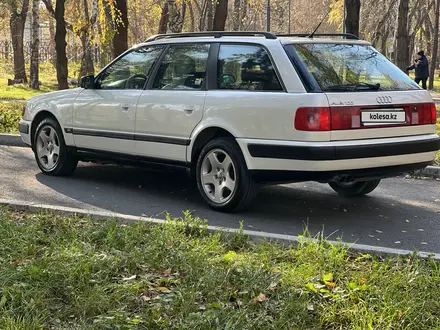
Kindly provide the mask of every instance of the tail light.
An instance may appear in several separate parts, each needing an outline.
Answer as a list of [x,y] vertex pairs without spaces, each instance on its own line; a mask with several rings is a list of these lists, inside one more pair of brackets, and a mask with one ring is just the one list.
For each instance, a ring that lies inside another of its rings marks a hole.
[[411,108],[413,108],[411,115],[411,124],[414,125],[418,125],[435,124],[436,122],[436,107],[434,103],[428,103],[424,104],[420,104],[415,106],[411,106]]
[[431,122],[432,124],[436,124],[437,120],[437,111],[435,103],[431,103]]
[[402,124],[391,125],[363,126],[361,122],[361,112],[364,110],[384,109],[375,107],[332,107],[328,108],[324,107],[308,107],[299,108],[296,113],[294,123],[295,130],[308,131],[320,131],[339,130],[362,129],[406,126],[436,124],[436,107],[434,103],[419,103],[421,104],[403,105],[394,105],[388,109],[404,109],[406,116],[406,123]]
[[328,131],[331,129],[330,120],[330,108],[326,107],[313,107],[309,108],[299,108],[296,113],[294,122],[294,126],[296,130],[307,131]]

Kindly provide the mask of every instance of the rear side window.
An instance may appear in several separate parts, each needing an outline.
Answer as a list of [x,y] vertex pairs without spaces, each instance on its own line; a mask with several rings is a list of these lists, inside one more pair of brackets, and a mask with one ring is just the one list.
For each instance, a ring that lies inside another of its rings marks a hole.
[[201,90],[206,76],[206,70],[210,45],[208,44],[187,44],[183,45],[172,45],[167,52],[160,66],[154,81],[153,89],[176,90]]
[[294,48],[300,60],[319,85],[322,91],[327,92],[351,92],[375,90],[394,91],[414,90],[419,88],[409,77],[371,46],[347,44],[311,44],[306,43],[286,46]]
[[269,55],[263,47],[251,45],[246,45],[226,44],[220,46],[217,68],[218,72],[218,89],[227,90],[269,91],[281,91],[283,90],[278,79],[274,68],[271,62]]

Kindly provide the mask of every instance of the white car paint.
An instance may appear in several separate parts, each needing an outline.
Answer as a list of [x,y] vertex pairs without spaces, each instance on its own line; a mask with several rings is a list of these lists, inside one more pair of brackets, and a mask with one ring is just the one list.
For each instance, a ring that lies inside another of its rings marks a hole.
[[[140,97],[136,114],[136,134],[144,136],[147,141],[148,136],[169,138],[180,141],[185,141],[190,139],[192,132],[196,126],[202,119],[207,91],[158,90],[145,90]],[[138,155],[150,157],[182,161],[186,161],[186,154],[187,144],[175,145],[177,144],[165,144],[162,142],[136,141],[136,151]]]
[[[63,128],[104,131],[109,133],[136,134],[140,136],[157,138],[190,139],[189,146],[147,141],[126,140],[89,136],[74,135],[64,132],[66,144],[70,146],[96,149],[149,157],[182,161],[193,164],[192,153],[195,142],[200,133],[209,128],[222,128],[234,136],[241,147],[248,169],[253,170],[319,171],[369,168],[432,161],[436,152],[424,152],[406,155],[357,159],[314,161],[292,160],[252,157],[249,153],[248,143],[295,146],[299,144],[328,146],[389,144],[410,141],[421,141],[435,137],[435,125],[414,126],[318,132],[297,131],[294,127],[295,112],[300,107],[326,107],[330,106],[375,105],[378,95],[392,96],[393,104],[433,102],[428,92],[421,90],[406,92],[324,93],[307,93],[282,45],[293,43],[339,43],[369,45],[366,41],[295,38],[280,38],[275,40],[253,37],[223,37],[219,39],[199,37],[190,38],[162,39],[135,47],[160,44],[204,42],[245,43],[262,45],[269,51],[285,88],[285,92],[222,91],[218,90],[200,91],[128,90],[102,91],[75,89],[50,93],[32,98],[28,101],[23,123],[30,123],[40,111],[47,111],[53,114]],[[23,141],[29,144],[31,140],[29,134],[22,133]],[[130,105],[127,111],[122,105]]]

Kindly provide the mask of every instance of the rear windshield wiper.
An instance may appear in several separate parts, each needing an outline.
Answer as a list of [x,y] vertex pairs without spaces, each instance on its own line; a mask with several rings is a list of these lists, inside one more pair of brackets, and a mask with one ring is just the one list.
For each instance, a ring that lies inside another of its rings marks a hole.
[[362,82],[358,83],[340,84],[336,85],[332,85],[324,88],[326,89],[324,90],[331,91],[346,91],[365,90],[379,90],[381,85],[379,84],[381,83],[373,84]]

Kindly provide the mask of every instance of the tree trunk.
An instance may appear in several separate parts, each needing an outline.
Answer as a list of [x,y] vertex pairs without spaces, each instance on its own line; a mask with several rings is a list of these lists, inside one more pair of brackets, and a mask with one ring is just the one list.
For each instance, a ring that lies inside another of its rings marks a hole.
[[55,40],[55,31],[54,20],[51,18],[49,18],[49,34],[50,38],[49,47],[49,52],[52,64],[53,64],[55,68],[56,65],[56,59]]
[[80,38],[82,46],[83,52],[81,60],[80,76],[86,76],[84,75],[94,74],[94,68],[92,44],[90,40],[93,40],[90,37],[90,32],[92,29],[91,25],[93,25],[96,18],[96,15],[94,18],[90,19],[87,0],[83,0],[84,13],[84,17],[86,24],[80,31]]
[[121,23],[117,24],[117,31],[114,36],[112,42],[112,57],[115,58],[124,52],[128,49],[128,23],[127,4],[127,0],[116,0],[116,9],[119,11]]
[[224,31],[225,29],[225,25],[227,17],[228,11],[228,0],[217,0],[215,13],[213,26],[213,30],[216,31]]
[[407,21],[409,9],[409,0],[399,0],[398,9],[397,21],[396,26],[397,26],[394,38],[395,40],[394,58],[394,62],[402,71],[407,72],[406,67],[410,64],[409,49],[409,34]]
[[182,0],[181,7],[182,8],[178,8],[178,6],[176,2],[176,0],[167,0],[168,8],[168,18],[167,33],[178,33],[182,32],[183,25],[185,17],[186,7],[186,2]]
[[30,72],[30,88],[37,90],[39,90],[39,30],[40,26],[39,21],[39,8],[40,0],[32,0],[32,38],[31,49]]
[[212,0],[207,0],[207,25],[206,30],[208,31],[212,31],[213,24],[213,20],[214,12],[213,13],[214,8],[213,5]]
[[66,45],[67,47],[66,38],[66,23],[64,18],[65,12],[65,0],[56,0],[55,17],[56,21],[55,44],[57,56],[56,67],[57,74],[58,88],[60,90],[69,88],[67,80],[68,78],[68,62],[66,52]]
[[168,4],[169,3],[165,2],[162,8],[162,12],[161,17],[159,22],[159,26],[158,33],[160,34],[164,34],[167,32],[168,20]]
[[21,80],[25,83],[27,83],[27,78],[25,68],[24,48],[23,43],[24,35],[24,31],[27,13],[29,8],[29,0],[23,0],[21,12],[19,12],[15,9],[11,11],[10,22],[10,30],[12,42],[13,51],[14,55],[14,80]]
[[346,2],[346,20],[345,18],[346,33],[349,33],[359,37],[360,17],[360,12],[361,4],[360,0],[345,0]]
[[[191,1],[188,1],[188,7],[190,18],[190,31],[193,32],[195,31],[195,23],[194,12],[193,8],[192,3]],[[161,18],[162,20],[162,17]]]
[[88,33],[84,32],[82,32],[80,37],[83,50],[83,54],[82,56],[81,63],[80,76],[82,76],[94,74],[94,67],[93,54],[92,45],[88,37]]
[[429,80],[429,89],[432,90],[434,86],[434,78],[438,51],[439,39],[438,41],[439,35],[439,26],[440,4],[440,0],[436,0],[435,9],[435,13],[434,34],[434,40],[431,59],[430,75]]
[[240,10],[241,0],[234,0],[234,6],[233,25],[233,31],[239,31],[240,29],[240,15],[241,11]]
[[385,56],[387,56],[388,53],[387,44],[389,33],[389,28],[384,28],[381,38],[381,45],[380,50],[381,48],[381,53]]

